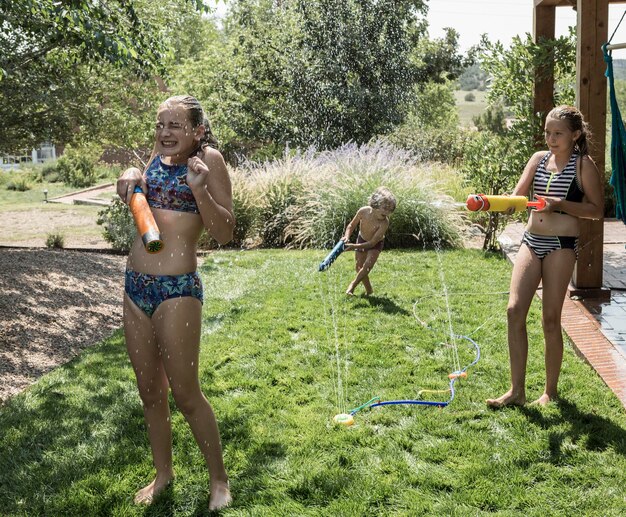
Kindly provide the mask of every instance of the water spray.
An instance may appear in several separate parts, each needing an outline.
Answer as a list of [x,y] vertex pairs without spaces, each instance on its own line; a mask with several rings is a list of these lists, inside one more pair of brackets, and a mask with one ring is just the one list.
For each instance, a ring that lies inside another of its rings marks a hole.
[[458,380],[467,378],[467,370],[479,362],[480,358],[480,349],[477,343],[467,336],[459,335],[454,337],[465,339],[474,347],[475,355],[474,360],[463,368],[449,374],[449,386],[447,390],[421,390],[420,393],[428,391],[437,393],[450,392],[449,400],[443,400],[439,401],[433,400],[405,399],[383,401],[380,397],[376,397],[356,408],[348,410],[348,413],[337,414],[333,419],[334,423],[338,425],[351,426],[354,422],[354,415],[359,411],[366,408],[370,409],[375,407],[391,405],[419,405],[443,408],[447,406],[454,400],[455,394],[455,384]]

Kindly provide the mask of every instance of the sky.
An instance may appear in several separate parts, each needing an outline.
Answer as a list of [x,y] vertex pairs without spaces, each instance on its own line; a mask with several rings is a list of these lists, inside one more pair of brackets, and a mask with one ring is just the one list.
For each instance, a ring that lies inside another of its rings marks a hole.
[[[498,40],[508,47],[513,36],[533,32],[533,0],[428,0],[429,12],[427,17],[429,24],[429,34],[432,39],[444,36],[444,27],[453,27],[460,35],[459,42],[461,52],[465,52],[480,41],[481,34],[487,33],[490,41]],[[576,25],[576,12],[570,7],[556,7],[556,37],[568,34],[568,27]],[[626,9],[626,4],[611,4],[609,10],[609,37],[617,26],[621,17]],[[626,43],[626,17],[613,39],[612,43]],[[626,49],[613,51],[614,58],[626,59]]]
[[[481,34],[487,33],[491,42],[500,41],[508,48],[513,36],[518,35],[522,36],[527,32],[532,34],[533,26],[533,10],[534,0],[428,0],[429,11],[427,17],[429,24],[429,34],[432,39],[444,36],[444,27],[452,27],[460,33],[459,41],[460,51],[464,53],[480,41]],[[556,37],[568,34],[568,26],[576,26],[576,12],[570,7],[556,7]],[[609,36],[613,33],[626,9],[626,4],[618,4],[609,5],[609,23],[608,32]],[[612,43],[626,43],[626,16],[613,38]],[[223,16],[226,9],[225,0],[217,0],[217,4],[213,4],[217,14]],[[626,49],[613,50],[613,58],[626,59]]]

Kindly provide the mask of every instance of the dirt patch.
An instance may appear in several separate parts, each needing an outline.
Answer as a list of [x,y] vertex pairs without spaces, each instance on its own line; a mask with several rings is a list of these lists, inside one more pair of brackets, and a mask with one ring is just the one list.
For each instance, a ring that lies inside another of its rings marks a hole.
[[43,374],[68,361],[88,347],[102,340],[122,325],[122,303],[123,275],[126,256],[66,251],[0,249],[0,402],[5,400],[33,383]]

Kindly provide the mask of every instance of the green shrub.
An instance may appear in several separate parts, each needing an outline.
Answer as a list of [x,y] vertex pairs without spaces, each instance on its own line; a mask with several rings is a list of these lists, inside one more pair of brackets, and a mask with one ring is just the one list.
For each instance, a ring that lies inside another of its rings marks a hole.
[[117,198],[115,198],[111,205],[100,211],[98,215],[97,224],[104,226],[103,236],[106,241],[111,243],[113,249],[126,252],[130,250],[137,233],[133,218],[127,205]]
[[57,160],[52,160],[54,161],[49,161],[44,163],[41,167],[41,172],[43,180],[52,183],[59,181],[60,177],[59,173],[57,169]]
[[463,155],[465,143],[468,137],[468,130],[458,127],[422,127],[409,124],[405,124],[394,131],[385,138],[389,143],[397,147],[410,150],[420,162],[437,162],[457,165],[461,160]]
[[32,188],[28,180],[28,176],[24,175],[21,175],[21,173],[14,173],[20,176],[15,176],[10,179],[9,180],[6,185],[6,190],[17,191],[22,192],[30,190]]
[[81,188],[87,187],[93,185],[97,179],[96,170],[96,165],[101,154],[101,149],[93,145],[76,148],[67,146],[64,153],[57,161],[57,169],[59,176],[63,182],[74,187]]
[[[226,245],[230,247],[242,247],[245,243],[246,239],[256,237],[253,233],[253,228],[257,219],[258,209],[256,205],[256,199],[250,189],[250,185],[244,176],[246,175],[237,170],[233,171],[231,169],[230,173],[233,190],[233,209],[235,214],[236,220],[232,241]],[[209,235],[207,231],[204,231],[198,244],[199,249],[215,249],[220,245]]]
[[27,181],[26,182],[31,184],[36,183],[41,183],[43,179],[41,171],[41,166],[34,164],[29,164],[27,165],[20,165],[19,169],[14,173]]
[[114,164],[98,163],[95,167],[95,176],[97,180],[114,182],[118,179],[125,168],[119,164]]
[[244,169],[245,173],[244,177],[253,198],[255,207],[253,224],[264,247],[281,247],[290,243],[290,238],[285,231],[291,219],[292,207],[296,205],[303,192],[303,175],[298,172],[297,168],[291,167],[298,162],[289,159],[270,161],[261,164],[249,164]]
[[[485,131],[474,133],[467,143],[464,158],[461,169],[471,187],[478,193],[483,193],[489,195],[510,193],[516,184],[528,158],[532,153],[523,145],[508,134],[499,135]],[[499,233],[507,219],[503,215],[496,212],[483,212],[472,215],[485,229],[485,236],[484,249],[495,250],[499,247],[497,239]],[[519,213],[518,217],[524,216]]]
[[64,249],[64,235],[60,233],[51,233],[47,235],[46,242],[46,247],[50,249]]

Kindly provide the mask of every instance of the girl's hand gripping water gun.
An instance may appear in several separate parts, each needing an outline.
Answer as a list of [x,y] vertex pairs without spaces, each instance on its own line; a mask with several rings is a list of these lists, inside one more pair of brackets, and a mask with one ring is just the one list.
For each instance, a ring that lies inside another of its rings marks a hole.
[[536,201],[529,201],[526,196],[508,196],[496,195],[472,194],[467,197],[466,205],[467,209],[471,211],[505,212],[513,208],[515,212],[522,211],[529,207],[533,207],[537,209],[541,209],[545,207],[546,203],[544,199],[540,198]]
[[129,205],[132,214],[139,234],[140,234],[145,248],[148,253],[157,253],[162,250],[163,246],[159,230],[142,189],[138,186],[136,186]]

